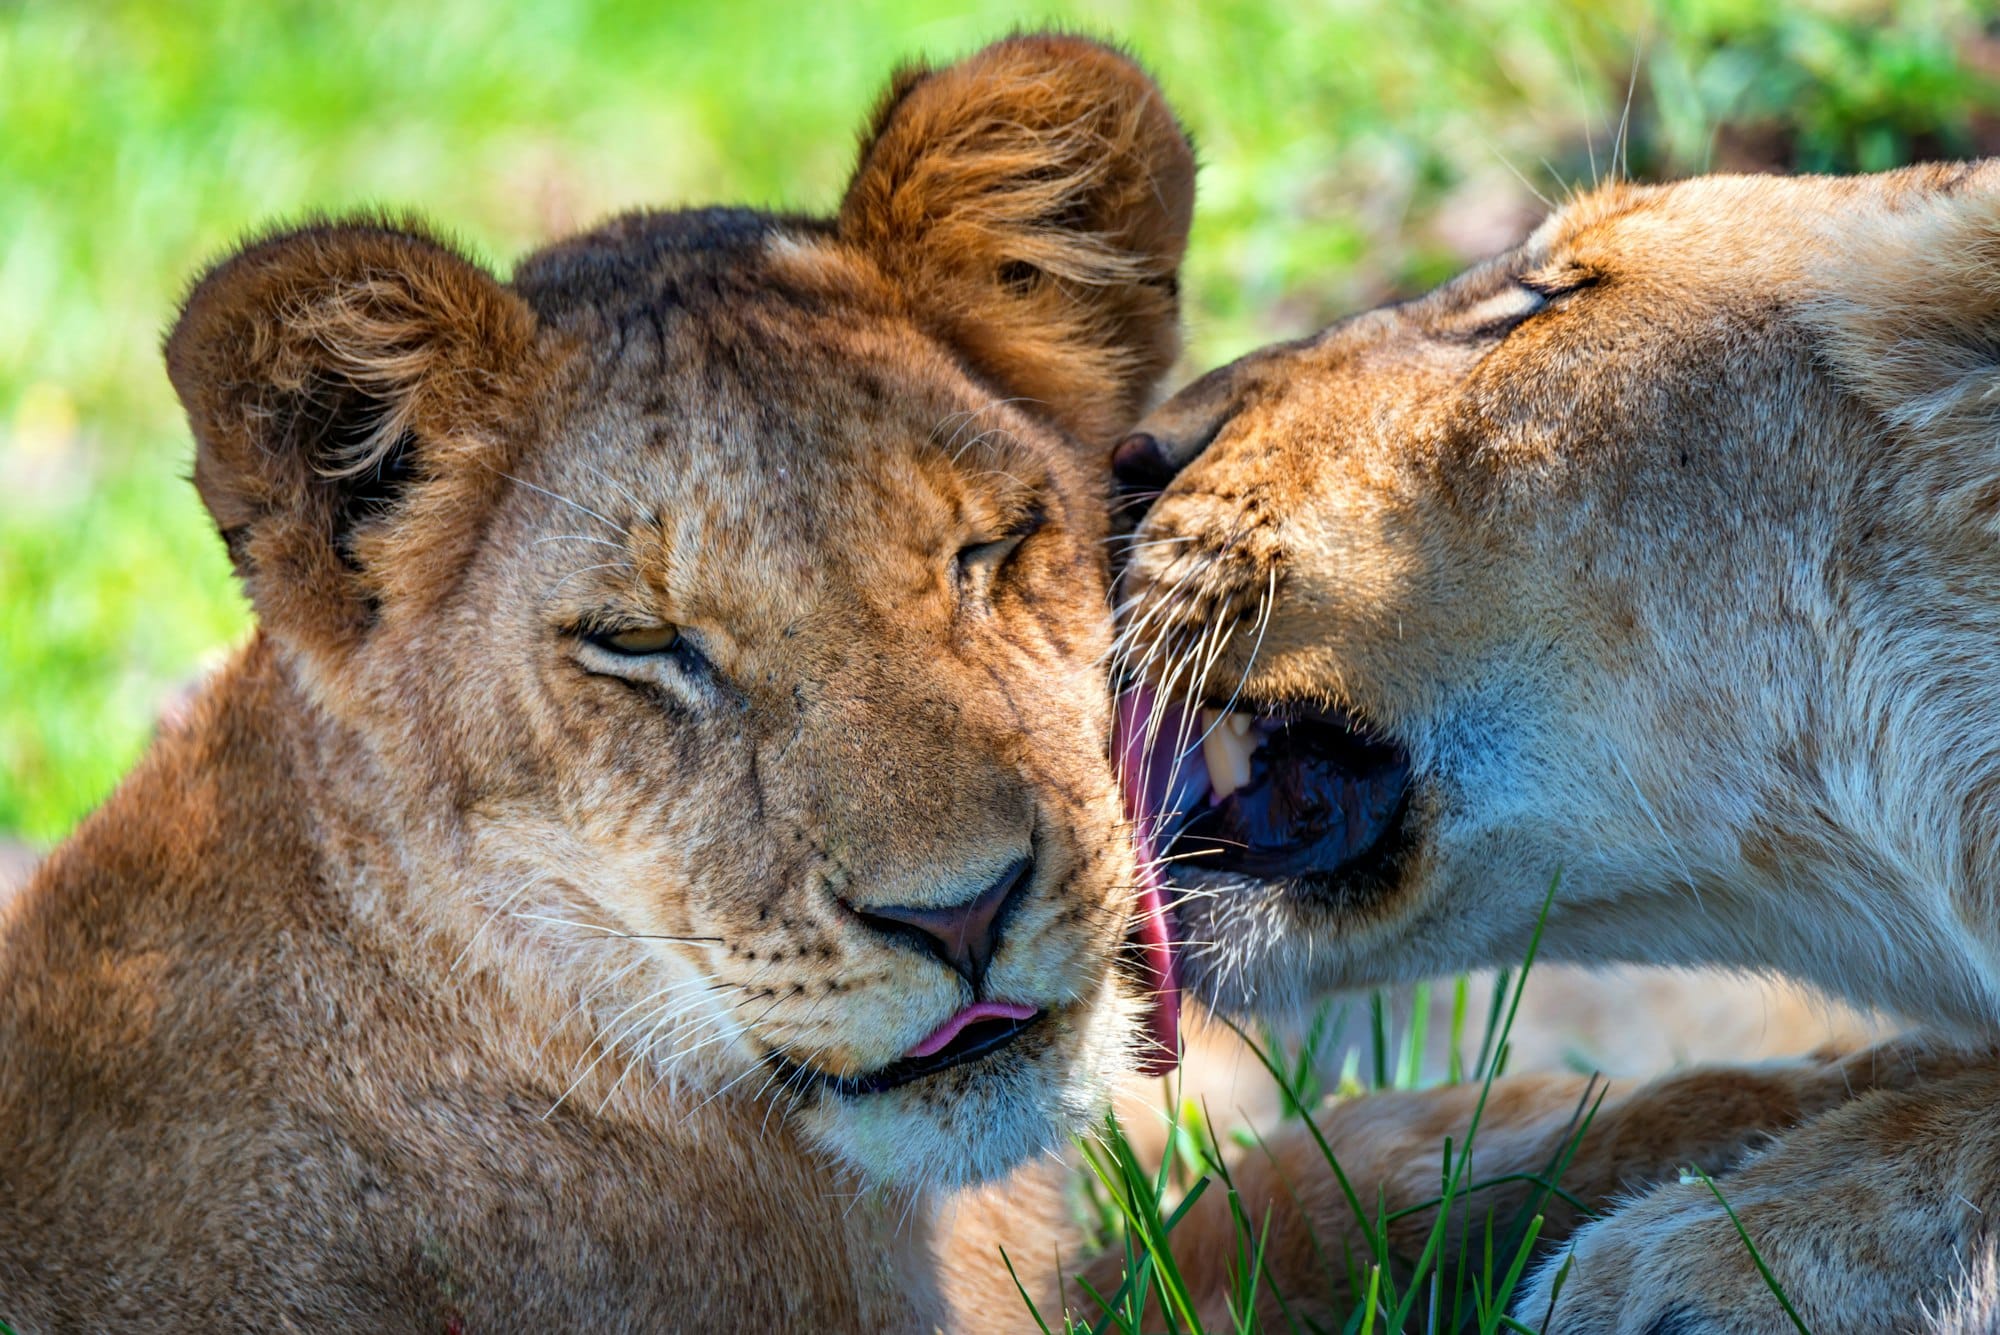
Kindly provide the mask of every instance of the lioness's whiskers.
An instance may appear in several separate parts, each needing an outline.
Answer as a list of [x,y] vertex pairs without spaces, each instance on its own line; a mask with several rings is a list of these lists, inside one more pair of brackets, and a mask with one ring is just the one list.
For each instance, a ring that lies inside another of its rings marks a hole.
[[1198,535],[1185,535],[1155,538],[1139,542],[1137,533],[1112,535],[1100,541],[1105,545],[1125,544],[1125,551],[1131,552],[1181,544],[1197,540]]
[[966,453],[990,439],[1000,439],[1015,443],[1016,438],[1005,429],[996,427],[983,431],[968,440],[958,448],[953,457],[954,466],[958,463]]
[[628,1006],[599,1030],[598,1035],[585,1050],[599,1049],[597,1057],[592,1058],[540,1117],[545,1121],[555,1113],[566,1099],[579,1087],[614,1048],[616,1043],[606,1041],[611,1032],[625,1016],[674,991],[679,983],[645,995]]
[[970,448],[971,442],[961,448],[959,441],[965,430],[986,413],[1009,404],[1031,402],[1028,398],[1017,396],[989,400],[978,408],[946,414],[931,431],[931,438],[935,441],[947,423],[958,422],[949,440],[939,442],[945,450],[953,450],[952,462],[956,465],[965,448]]
[[590,1005],[604,992],[617,986],[633,971],[650,962],[645,955],[637,955],[621,967],[588,987],[545,1034],[534,1053],[537,1065],[546,1052],[548,1045],[568,1024],[571,1018]]

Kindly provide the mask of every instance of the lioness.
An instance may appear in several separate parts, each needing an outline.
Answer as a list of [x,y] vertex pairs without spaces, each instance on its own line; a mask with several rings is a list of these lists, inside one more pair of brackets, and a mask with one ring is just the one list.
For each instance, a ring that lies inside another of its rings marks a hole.
[[[2000,1200],[2000,1063],[1984,1052],[2000,1017],[2000,163],[1922,167],[1859,179],[1711,177],[1653,189],[1615,183],[1570,203],[1518,247],[1428,295],[1259,352],[1202,378],[1145,421],[1114,455],[1128,490],[1157,490],[1124,576],[1127,653],[1157,695],[1127,703],[1140,806],[1174,855],[1191,985],[1224,1010],[1268,1008],[1324,992],[1519,960],[1555,877],[1543,954],[1557,959],[1719,965],[1781,972],[1920,1022],[1936,1040],[1769,1070],[1696,1072],[1612,1101],[1564,1182],[1585,1198],[1637,1197],[1574,1237],[1574,1266],[1550,1315],[1557,1255],[1516,1309],[1552,1331],[1745,1331],[1791,1327],[1709,1186],[1675,1167],[1733,1168],[1719,1184],[1778,1281],[1815,1332],[1891,1330],[1948,1307],[1969,1276],[1991,1283]],[[1438,1140],[1463,1122],[1471,1100],[1454,1092],[1347,1104],[1327,1133],[1349,1169],[1405,1200],[1436,1194]],[[1539,1169],[1576,1106],[1580,1083],[1547,1079],[1497,1092],[1481,1176]]]
[[1120,54],[1079,38],[1020,37],[945,69],[901,74],[879,106],[839,213],[822,220],[731,210],[632,214],[528,256],[505,284],[416,225],[376,219],[313,224],[256,241],[200,279],[166,343],[166,362],[196,437],[195,481],[256,609],[260,630],[114,795],[8,904],[0,947],[0,1315],[17,1330],[222,1328],[860,1330],[1020,1328],[1016,1296],[953,1316],[932,1270],[929,1194],[1003,1172],[1096,1113],[1117,1073],[1170,1060],[1173,999],[1109,764],[1104,454],[1173,357],[1194,168],[1186,137],[1150,80]]

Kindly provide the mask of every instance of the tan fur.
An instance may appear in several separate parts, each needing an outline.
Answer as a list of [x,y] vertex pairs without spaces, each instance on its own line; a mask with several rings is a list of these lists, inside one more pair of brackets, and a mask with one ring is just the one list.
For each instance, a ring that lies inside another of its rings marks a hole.
[[[262,628],[98,813],[6,904],[0,934],[0,1314],[18,1331],[125,1328],[925,1330],[952,1323],[937,1276],[936,1191],[1002,1174],[1095,1114],[1133,1053],[1140,983],[1119,966],[1135,872],[1107,759],[1102,449],[1171,357],[1193,160],[1152,82],[1118,54],[1077,38],[1027,36],[896,83],[835,221],[725,211],[632,214],[528,257],[504,285],[414,225],[375,220],[310,225],[254,243],[198,283],[166,348],[197,442],[196,480],[254,603]],[[985,994],[1044,1007],[1045,1018],[1003,1051],[882,1094],[845,1096],[818,1082],[885,1066],[971,998],[958,974],[864,924],[859,909],[962,903],[1022,856],[1034,872],[1004,925]],[[674,624],[699,656],[618,657],[591,633]],[[1012,552],[959,563],[960,550],[1024,534]],[[978,1318],[1016,1329],[1017,1299]]]
[[[1195,383],[1143,425],[1184,468],[1145,518],[1127,579],[1132,624],[1175,655],[1218,622],[1236,634],[1187,694],[1342,705],[1407,746],[1415,771],[1408,849],[1384,886],[1332,897],[1186,871],[1205,890],[1182,910],[1197,985],[1228,1009],[1518,960],[1550,883],[1561,874],[1542,949],[1551,959],[1771,969],[1928,1026],[1947,1049],[2000,1033],[2000,598],[2000,163],[1842,179],[1706,178],[1654,189],[1614,184],[1569,204],[1522,246],[1425,297],[1250,356]],[[1976,1050],[1953,1070],[1820,1113],[1756,1100],[1745,1117],[1670,1086],[1633,1096],[1657,1106],[1657,1171],[1733,1124],[1789,1133],[1723,1178],[1758,1245],[1816,1332],[1890,1329],[1947,1309],[1977,1314],[2000,1206],[1995,1066]],[[1576,1168],[1585,1193],[1647,1192],[1583,1234],[1551,1330],[1769,1330],[1785,1323],[1707,1189],[1655,1171],[1625,1183],[1588,1144]],[[1395,1153],[1347,1162],[1362,1180],[1395,1180]],[[1564,1095],[1522,1104],[1521,1126],[1567,1112]],[[1540,1322],[1554,1266],[1518,1308]]]

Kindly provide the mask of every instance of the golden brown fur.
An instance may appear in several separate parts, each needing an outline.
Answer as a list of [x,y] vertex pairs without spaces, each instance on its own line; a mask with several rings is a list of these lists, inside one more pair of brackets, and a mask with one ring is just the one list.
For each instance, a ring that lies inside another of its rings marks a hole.
[[[1771,1267],[1815,1332],[1912,1327],[1949,1308],[1962,1325],[1988,1320],[2000,1191],[2000,1070],[1982,1048],[2000,1028],[2000,545],[2000,165],[1986,163],[1848,179],[1705,178],[1656,189],[1614,184],[1570,203],[1520,247],[1424,297],[1246,357],[1191,386],[1142,425],[1176,475],[1145,518],[1126,581],[1131,626],[1177,693],[1221,703],[1241,682],[1241,707],[1338,706],[1406,749],[1412,774],[1404,841],[1382,876],[1291,880],[1183,871],[1202,894],[1181,910],[1196,985],[1226,1009],[1518,960],[1555,876],[1544,954],[1573,961],[1727,966],[1781,972],[1917,1021],[1937,1038],[1854,1058],[1898,1076],[1831,1101],[1797,1098],[1793,1077],[1724,1071],[1634,1094],[1623,1116],[1649,1118],[1637,1170],[1588,1142],[1571,1182],[1587,1199],[1634,1198],[1580,1235],[1551,1331],[1777,1330],[1788,1325],[1707,1188],[1672,1171],[1679,1162],[1715,1168]],[[1386,1144],[1357,1135],[1346,1167],[1364,1181],[1436,1186],[1435,1127]],[[1492,1128],[1498,1137],[1567,1120],[1576,1090],[1529,1091]],[[1226,648],[1190,669],[1184,651],[1214,625],[1235,630]],[[1540,1324],[1554,1274],[1552,1262],[1516,1309]],[[1498,1153],[1481,1173],[1530,1167]],[[1717,1103],[1765,1087],[1744,1109]]]
[[[0,1314],[17,1329],[926,1329],[949,1320],[934,1272],[933,1189],[996,1176],[1092,1115],[1135,1050],[1139,983],[1117,967],[1135,876],[1106,753],[1102,449],[1170,360],[1193,176],[1188,143],[1150,81],[1119,54],[1077,38],[1020,37],[943,70],[903,74],[876,118],[844,205],[830,222],[721,210],[633,214],[526,258],[506,285],[414,226],[375,220],[317,224],[257,241],[200,280],[166,346],[198,446],[195,476],[257,611],[261,630],[113,796],[7,905],[0,935]],[[983,989],[1045,1010],[1009,1048],[881,1094],[842,1095],[828,1083],[890,1064],[971,995],[957,972],[864,919],[876,907],[957,905],[1026,859]]]

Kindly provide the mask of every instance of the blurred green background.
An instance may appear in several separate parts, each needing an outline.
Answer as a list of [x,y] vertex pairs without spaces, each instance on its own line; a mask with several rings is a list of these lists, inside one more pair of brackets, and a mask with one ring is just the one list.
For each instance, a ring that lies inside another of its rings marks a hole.
[[781,5],[555,0],[310,4],[267,1],[0,0],[0,841],[53,842],[112,787],[178,689],[245,631],[247,615],[186,477],[191,445],[158,361],[157,342],[191,273],[252,227],[307,212],[388,203],[419,208],[497,266],[543,239],[633,204],[729,202],[824,210],[837,200],[859,123],[893,64],[916,55],[948,57],[1013,28],[1052,21],[1119,38],[1149,62],[1197,136],[1205,163],[1190,274],[1190,372],[1353,307],[1422,287],[1519,237],[1545,204],[1617,164],[1640,178],[1714,169],[1873,169],[1920,157],[2000,152],[2000,0],[1797,4],[1797,0],[1454,0],[1432,3],[1106,0],[1102,3]]

